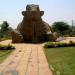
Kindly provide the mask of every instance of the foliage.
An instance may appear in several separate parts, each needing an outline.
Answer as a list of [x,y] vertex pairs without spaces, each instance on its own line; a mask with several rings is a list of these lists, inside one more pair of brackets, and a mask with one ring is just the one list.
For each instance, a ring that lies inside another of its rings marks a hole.
[[57,43],[57,47],[67,47],[69,45],[66,43]]
[[8,22],[6,21],[4,21],[1,25],[1,32],[7,31],[9,26]]
[[56,44],[52,42],[48,42],[43,46],[46,48],[53,48],[55,45]]
[[12,29],[13,28],[9,27],[9,25],[7,21],[4,21],[0,26],[0,40],[4,39],[5,38],[10,37],[10,33]]
[[52,26],[52,27],[54,31],[59,33],[63,35],[66,33],[64,32],[68,33],[66,32],[70,30],[70,27],[67,23],[63,22],[54,22]]
[[66,48],[62,47],[64,48],[45,48],[45,53],[49,64],[50,70],[52,66],[52,70],[54,74],[55,75],[75,75],[75,47],[64,47]]
[[69,43],[59,42],[47,42],[44,46],[44,48],[53,48],[64,47],[68,47],[75,46],[75,42],[71,41]]
[[68,45],[71,46],[75,46],[75,42],[71,41],[70,41]]
[[4,45],[0,44],[0,50],[6,50],[15,49],[15,47],[10,44],[6,45]]
[[11,50],[0,50],[0,62],[1,64],[4,60],[5,59],[6,59],[8,55],[13,51]]
[[1,38],[0,37],[0,41],[12,39],[11,36],[6,36]]
[[75,26],[69,28],[71,28],[69,35],[70,33],[70,36],[74,36],[75,38]]

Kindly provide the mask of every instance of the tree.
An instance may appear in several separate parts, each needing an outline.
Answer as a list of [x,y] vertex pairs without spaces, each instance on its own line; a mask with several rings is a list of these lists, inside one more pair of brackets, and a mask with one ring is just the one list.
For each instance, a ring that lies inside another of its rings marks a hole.
[[7,33],[9,29],[9,25],[7,21],[4,21],[0,26],[0,37],[2,37]]
[[64,33],[70,29],[70,27],[67,23],[63,22],[54,22],[52,26],[52,27],[54,31],[59,33],[63,35],[66,34]]
[[9,25],[7,21],[4,21],[1,25],[1,32],[4,32],[8,30]]

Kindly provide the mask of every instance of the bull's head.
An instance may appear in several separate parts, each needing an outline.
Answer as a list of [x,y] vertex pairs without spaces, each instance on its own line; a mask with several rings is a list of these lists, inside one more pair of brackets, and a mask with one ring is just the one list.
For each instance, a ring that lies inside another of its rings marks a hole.
[[40,11],[39,6],[37,5],[31,4],[33,5],[27,5],[26,10],[27,11],[23,11],[22,14],[24,16],[27,18],[32,19],[37,19],[41,18],[42,15],[43,17],[44,11]]

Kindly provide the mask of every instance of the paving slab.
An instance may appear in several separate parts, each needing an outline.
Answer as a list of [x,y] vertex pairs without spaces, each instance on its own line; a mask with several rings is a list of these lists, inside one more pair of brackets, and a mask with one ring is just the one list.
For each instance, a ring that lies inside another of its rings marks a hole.
[[[5,60],[4,62],[0,64],[0,75],[52,75],[52,73],[50,69],[49,68],[46,58],[44,53],[42,44],[27,44],[23,43],[21,44],[13,44],[16,48]],[[0,42],[2,44],[6,44],[11,43],[11,40],[5,40],[7,41]]]

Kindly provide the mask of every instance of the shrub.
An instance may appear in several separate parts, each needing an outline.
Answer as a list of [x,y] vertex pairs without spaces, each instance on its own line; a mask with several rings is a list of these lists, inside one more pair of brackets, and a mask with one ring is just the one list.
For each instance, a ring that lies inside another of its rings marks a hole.
[[0,50],[8,50],[15,49],[15,47],[10,44],[6,45],[4,45],[0,44]]
[[6,36],[0,39],[3,41],[4,40],[11,40],[11,37],[8,37]]
[[75,46],[75,42],[71,41],[70,40],[68,45],[71,46]]
[[69,45],[66,43],[57,43],[57,47],[67,47]]
[[6,36],[4,37],[0,37],[0,41],[9,40],[11,40],[11,37],[7,36],[9,37]]
[[55,47],[55,43],[51,42],[47,42],[44,46],[46,48],[51,48]]
[[65,43],[57,42],[56,43],[52,42],[47,42],[44,46],[44,48],[53,48],[57,47],[55,48],[60,47],[68,47],[75,46],[75,42],[71,41],[69,43]]

